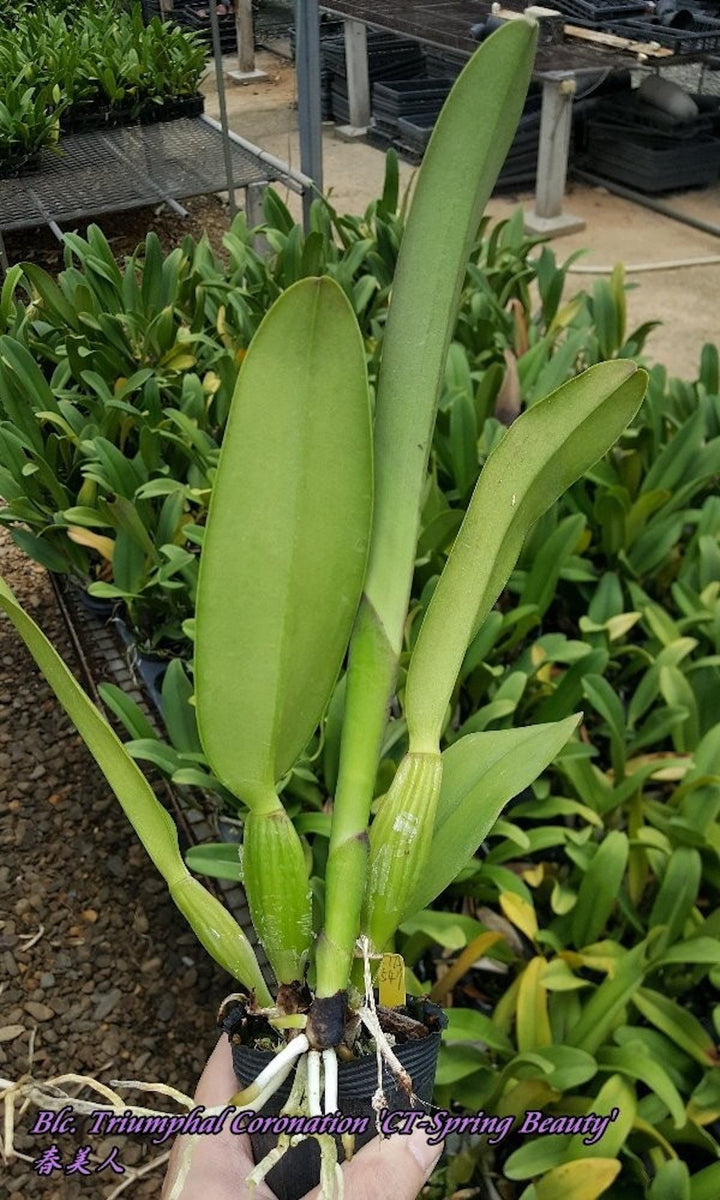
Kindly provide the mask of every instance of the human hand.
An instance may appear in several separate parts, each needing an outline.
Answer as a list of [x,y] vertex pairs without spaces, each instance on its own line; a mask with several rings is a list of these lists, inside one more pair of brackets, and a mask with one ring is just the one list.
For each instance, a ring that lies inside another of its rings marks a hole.
[[[342,1166],[347,1200],[376,1200],[377,1196],[392,1196],[394,1200],[414,1200],[434,1168],[442,1152],[443,1145],[429,1145],[422,1130],[417,1128],[409,1135],[394,1134],[386,1138],[375,1138]],[[253,1200],[276,1200],[266,1182],[251,1190],[243,1182],[254,1166],[249,1138],[224,1129],[219,1135],[195,1137],[189,1172],[179,1200]],[[198,1085],[194,1100],[207,1107],[221,1106],[238,1090],[229,1043],[223,1034],[211,1055]],[[180,1135],[173,1146],[162,1195],[163,1200],[167,1200],[178,1173],[183,1149],[189,1137]],[[320,1189],[314,1189],[305,1200],[317,1200]]]

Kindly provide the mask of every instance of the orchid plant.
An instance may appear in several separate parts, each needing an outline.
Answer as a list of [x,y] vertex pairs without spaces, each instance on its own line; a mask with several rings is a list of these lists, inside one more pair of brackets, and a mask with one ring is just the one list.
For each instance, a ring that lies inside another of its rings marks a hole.
[[[179,906],[208,952],[236,978],[248,1005],[276,1028],[278,1054],[234,1102],[259,1110],[302,1059],[302,1102],[310,1115],[337,1109],[337,1051],[345,1037],[347,1014],[363,1008],[363,972],[355,966],[361,944],[366,968],[391,947],[397,926],[436,897],[468,863],[507,801],[532,782],[570,739],[580,715],[550,724],[464,735],[442,753],[441,736],[452,715],[452,696],[466,650],[509,579],[527,532],[563,491],[608,450],[637,411],[645,391],[645,374],[631,362],[615,361],[594,367],[531,407],[511,425],[488,458],[409,657],[404,686],[398,687],[427,463],[444,363],[472,239],[513,136],[532,69],[536,28],[522,18],[503,26],[482,46],[459,77],[436,127],[417,184],[397,267],[373,413],[358,322],[343,291],[330,278],[305,278],[282,294],[259,327],[241,370],[219,462],[202,554],[197,596],[195,702],[202,743],[214,775],[244,803],[244,881],[254,926],[275,977],[269,988],[246,933],[188,871],[179,852],[175,828],[133,760],[6,586],[0,588],[0,605],[14,622],[100,766]],[[304,846],[282,803],[283,781],[320,725],[343,668],[346,672],[341,745],[321,914],[314,907]],[[377,767],[393,696],[401,702],[407,727],[408,751],[373,818]],[[308,999],[298,1012],[298,983]]]

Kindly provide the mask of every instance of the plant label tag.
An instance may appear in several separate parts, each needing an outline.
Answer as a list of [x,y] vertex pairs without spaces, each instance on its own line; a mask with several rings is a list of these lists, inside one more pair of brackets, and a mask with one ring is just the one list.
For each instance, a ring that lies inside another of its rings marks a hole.
[[405,965],[401,954],[384,954],[377,973],[377,980],[379,988],[379,1001],[382,1006],[390,1008],[401,1007],[406,1003],[405,980]]

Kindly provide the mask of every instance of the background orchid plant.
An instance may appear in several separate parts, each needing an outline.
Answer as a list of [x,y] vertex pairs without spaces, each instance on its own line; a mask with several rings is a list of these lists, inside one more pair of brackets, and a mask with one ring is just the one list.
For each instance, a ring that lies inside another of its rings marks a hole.
[[[445,360],[470,246],[516,127],[532,68],[536,29],[523,19],[506,24],[483,45],[458,79],[440,118],[420,173],[399,257],[374,405],[369,394],[363,345],[355,314],[341,287],[326,277],[303,279],[280,296],[257,331],[241,371],[222,448],[203,547],[197,596],[195,702],[202,744],[213,773],[247,808],[243,845],[244,879],[253,923],[278,985],[269,988],[246,934],[185,867],[174,826],[136,764],[6,586],[0,584],[0,605],[13,621],[91,750],[184,915],[209,953],[238,981],[254,1011],[262,1010],[277,1030],[278,1055],[239,1098],[245,1107],[261,1108],[302,1057],[305,1082],[303,1102],[311,1114],[337,1109],[337,1048],[344,1040],[347,1015],[362,1006],[362,974],[354,966],[360,937],[368,965],[390,948],[398,926],[437,896],[468,863],[507,802],[535,779],[570,738],[580,716],[525,728],[467,734],[441,753],[441,736],[452,714],[451,699],[466,651],[510,577],[528,531],[564,490],[613,445],[641,404],[647,377],[633,363],[616,360],[593,368],[533,405],[513,423],[488,458],[412,649],[405,679],[398,685],[427,463]],[[322,906],[314,905],[303,844],[282,802],[282,783],[317,730],[345,666],[342,736]],[[379,756],[394,696],[404,711],[409,748],[372,819]],[[308,1003],[297,1013],[297,984],[307,987]]]

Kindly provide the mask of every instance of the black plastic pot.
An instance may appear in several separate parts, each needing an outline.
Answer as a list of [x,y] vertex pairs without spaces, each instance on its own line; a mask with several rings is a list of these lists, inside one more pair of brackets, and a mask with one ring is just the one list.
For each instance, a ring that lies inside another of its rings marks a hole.
[[95,596],[90,593],[84,588],[78,587],[76,590],[78,600],[85,610],[102,620],[109,620],[113,615],[117,606],[117,601],[108,598]]
[[111,106],[107,109],[106,118],[106,123],[109,128],[118,128],[130,126],[138,124],[140,119],[139,115],[139,111],[136,105],[129,105],[127,106]]
[[74,104],[64,111],[60,120],[61,131],[69,133],[75,132],[79,133],[103,127],[107,124],[107,107],[102,105],[95,99]]
[[27,174],[39,169],[41,161],[41,152],[29,154],[8,155],[0,159],[0,178],[15,178],[22,175]]
[[[428,1025],[427,1036],[393,1046],[393,1051],[412,1078],[416,1106],[429,1104],[432,1096],[442,1029],[447,1022],[442,1010],[429,1002],[408,1000],[408,1012]],[[352,1062],[338,1064],[338,1109],[342,1115],[367,1117],[367,1132],[356,1136],[355,1147],[359,1149],[376,1135],[375,1114],[371,1102],[378,1085],[376,1055],[372,1053]],[[318,1142],[311,1137],[288,1151],[267,1175],[267,1183],[278,1200],[299,1200],[320,1183],[320,1151]],[[232,1044],[234,1070],[239,1082],[246,1087],[273,1058],[272,1052],[258,1050],[249,1046]],[[410,1100],[383,1065],[383,1088],[389,1112],[411,1109]],[[257,1164],[278,1142],[276,1134],[250,1134],[254,1159]],[[289,1095],[292,1076],[261,1111],[261,1115],[278,1115]],[[338,1159],[342,1163],[344,1155],[341,1139],[336,1135]]]
[[141,124],[147,124],[164,123],[183,118],[194,118],[202,115],[204,111],[205,97],[199,93],[191,96],[183,96],[169,97],[161,103],[149,103],[142,111],[140,117]]
[[116,615],[112,620],[123,644],[127,647],[127,659],[130,669],[139,679],[144,687],[146,695],[161,717],[163,713],[161,693],[162,682],[172,656],[171,654],[162,655],[140,650],[133,634],[123,619]]

